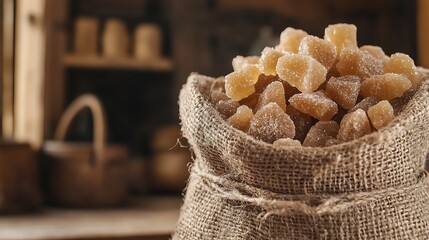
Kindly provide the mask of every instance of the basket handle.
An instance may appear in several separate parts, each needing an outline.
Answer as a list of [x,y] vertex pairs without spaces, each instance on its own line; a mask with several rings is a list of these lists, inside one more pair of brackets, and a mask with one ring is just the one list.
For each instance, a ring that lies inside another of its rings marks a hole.
[[95,164],[100,166],[103,159],[103,152],[106,142],[106,122],[103,108],[98,98],[91,94],[84,94],[74,100],[64,112],[59,121],[55,134],[55,140],[60,141],[64,141],[68,128],[71,122],[77,114],[85,108],[89,108],[92,114],[94,123],[93,124],[93,135],[94,137],[93,148],[95,159]]

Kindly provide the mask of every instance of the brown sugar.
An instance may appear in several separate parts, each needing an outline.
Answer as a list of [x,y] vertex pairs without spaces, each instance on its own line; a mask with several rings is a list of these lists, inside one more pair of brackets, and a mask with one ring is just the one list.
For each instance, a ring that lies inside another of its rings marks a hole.
[[309,35],[302,39],[299,49],[298,53],[301,54],[310,56],[321,63],[326,69],[330,69],[334,63],[336,59],[336,51],[335,46],[333,43],[317,37]]
[[401,97],[395,98],[389,101],[392,106],[394,110],[395,115],[399,114],[404,108],[407,104],[412,98],[416,92],[418,90],[414,89],[411,89],[411,88],[406,91],[405,92]]
[[229,100],[229,98],[224,92],[218,91],[212,91],[210,95],[211,99],[211,101],[215,103],[220,101],[222,100],[226,101],[224,100]]
[[371,133],[371,126],[368,118],[366,112],[361,109],[357,109],[356,111],[349,113],[345,115],[341,122],[337,138],[341,142],[348,141],[359,138],[367,134]]
[[256,112],[253,117],[250,123],[248,134],[260,140],[270,143],[272,143],[276,140],[282,138],[294,138],[295,134],[295,127],[293,122],[289,116],[275,103],[269,103]]
[[358,103],[351,109],[348,111],[351,112],[358,110],[356,109],[361,109],[365,111],[366,112],[369,108],[369,107],[373,106],[379,102],[380,100],[375,97],[371,96],[365,98]]
[[285,94],[283,86],[284,85],[280,82],[277,81],[270,83],[261,94],[259,97],[259,99],[255,109],[256,112],[264,106],[271,102],[277,103],[278,107],[279,105],[283,111],[286,111],[286,103]]
[[223,78],[219,78],[215,80],[211,86],[210,91],[211,92],[217,91],[225,93],[225,79]]
[[238,101],[245,98],[249,96],[255,92],[255,85],[258,80],[260,74],[257,66],[253,65],[248,65],[244,67],[244,68],[237,72],[233,72],[225,76],[225,90],[228,97],[235,101]]
[[286,100],[290,98],[291,97],[296,94],[301,93],[297,88],[291,86],[288,82],[284,81],[281,80],[281,84],[282,83],[284,87],[285,95]]
[[338,71],[336,67],[336,63],[339,61],[336,60],[332,67],[328,70],[326,78],[328,80],[332,77],[341,77],[341,75]]
[[242,70],[245,66],[250,65],[257,65],[259,61],[259,57],[257,56],[250,56],[244,57],[239,55],[234,58],[233,57],[232,63],[233,69],[234,71],[238,71]]
[[245,132],[248,130],[250,124],[251,118],[252,120],[253,114],[252,109],[244,105],[238,107],[236,113],[227,119],[227,122],[235,128]]
[[358,48],[362,51],[366,52],[376,58],[382,61],[383,63],[390,59],[389,58],[385,53],[381,47],[370,45],[365,45]]
[[282,138],[273,142],[274,147],[275,146],[282,147],[289,147],[293,146],[297,147],[301,146],[301,142],[300,141],[289,138]]
[[247,106],[255,111],[256,106],[259,100],[259,98],[261,94],[266,88],[269,84],[275,81],[279,81],[280,82],[279,78],[276,76],[268,76],[263,74],[259,74],[258,80],[255,85],[255,92],[249,96],[239,101],[241,105],[242,104]]
[[341,121],[344,116],[344,115],[348,113],[348,110],[344,109],[343,107],[339,106],[338,109],[338,113],[331,119],[336,122],[338,123],[336,124],[340,124]]
[[350,109],[354,107],[356,103],[360,90],[361,83],[359,77],[351,75],[340,77],[337,78],[333,77],[327,82],[326,91],[327,95],[339,105],[346,109]]
[[362,81],[364,81],[371,76],[376,75],[383,74],[383,62],[364,51],[358,49],[350,48],[346,48],[342,50],[339,56],[338,63],[336,64],[336,68],[341,75],[341,76],[352,75],[358,76]]
[[394,117],[394,110],[392,106],[387,100],[384,100],[380,102],[373,106],[368,109],[367,113],[372,125],[374,128],[379,129],[387,125]]
[[225,117],[227,118],[233,115],[237,110],[237,108],[241,105],[237,102],[232,100],[221,100],[217,102],[215,106],[215,109]]
[[312,125],[312,117],[304,113],[299,111],[296,109],[291,105],[287,105],[286,110],[286,112],[290,117],[294,123],[295,127],[295,139],[299,140],[299,141],[303,142],[308,132]]
[[260,94],[255,92],[254,93],[247,97],[239,101],[239,102],[241,105],[245,105],[252,109],[253,111],[256,107],[257,103],[259,99]]
[[278,77],[276,76],[268,76],[263,74],[259,74],[258,80],[255,85],[255,92],[249,96],[239,101],[241,105],[242,104],[245,105],[254,110],[255,109],[261,93],[264,91],[269,84],[275,81],[280,81]]
[[390,100],[402,96],[404,92],[410,88],[412,84],[410,80],[401,74],[387,73],[385,74],[372,76],[362,83],[361,90],[360,94],[364,97],[374,96],[381,100]]
[[258,80],[255,85],[255,92],[258,93],[262,93],[269,84],[275,81],[280,81],[280,80],[277,76],[273,76],[261,74],[258,78]]
[[408,56],[408,55],[401,53],[396,53],[391,55],[390,59],[387,60],[384,66],[384,69],[385,73],[393,73],[402,74],[408,78],[411,82],[412,86],[412,88],[416,89],[421,83],[421,79],[418,75],[413,59]]
[[280,41],[279,45],[278,45],[274,48],[279,51],[283,51],[293,53],[297,53],[298,51],[301,40],[308,35],[305,31],[299,29],[295,29],[290,27],[288,27],[281,33],[280,37]]
[[234,71],[225,77],[201,83],[200,89],[229,124],[261,140],[281,147],[296,146],[326,147],[355,139],[385,126],[405,108],[414,95],[424,78],[423,74],[417,71],[414,61],[406,54],[396,53],[388,57],[381,47],[371,45],[357,46],[357,26],[350,24],[333,24],[325,29],[324,39],[309,35],[304,31],[288,27],[281,33],[280,42],[276,47],[265,47],[260,56],[238,56],[232,60]]
[[292,86],[297,88],[300,91],[306,93],[312,92],[318,89],[318,88],[325,80],[327,72],[326,68],[320,63],[311,57],[309,56],[294,54],[287,54],[279,58],[276,69],[278,76],[283,80],[287,82]]
[[327,139],[325,143],[325,145],[326,147],[334,145],[339,144],[339,143],[338,139],[332,138],[328,139]]
[[303,146],[320,147],[321,147],[325,146],[327,141],[329,140],[336,139],[339,129],[339,128],[338,124],[334,121],[319,121],[310,129],[303,143]]
[[289,99],[289,103],[295,108],[300,111],[313,117],[319,120],[326,121],[331,120],[333,116],[338,113],[338,107],[336,103],[325,95],[324,93],[320,92],[316,92],[314,93],[303,93],[297,94],[293,96]]
[[325,30],[325,32],[324,39],[329,41],[333,43],[335,45],[336,49],[337,56],[340,56],[339,55],[344,48],[357,48],[357,30],[356,26],[352,24],[348,24],[340,23],[341,24],[337,24],[329,25]]
[[277,62],[280,57],[284,55],[282,52],[278,51],[273,48],[266,47],[262,52],[259,61],[259,68],[260,72],[266,75],[276,75],[276,68]]

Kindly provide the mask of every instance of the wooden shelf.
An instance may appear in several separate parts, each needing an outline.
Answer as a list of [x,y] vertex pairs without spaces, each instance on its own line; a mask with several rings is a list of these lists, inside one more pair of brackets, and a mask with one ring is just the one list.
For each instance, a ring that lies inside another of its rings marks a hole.
[[150,71],[171,71],[173,68],[173,64],[171,60],[167,58],[156,59],[151,61],[150,62],[129,57],[130,58],[108,58],[100,56],[82,56],[69,54],[64,56],[63,63],[65,67],[76,68],[101,69],[120,69],[127,70]]
[[71,239],[90,240],[101,239],[105,240],[112,239],[169,239],[175,228],[176,222],[179,216],[179,210],[182,200],[174,197],[152,198],[145,197],[140,199],[135,199],[130,202],[130,206],[122,208],[112,209],[84,210],[50,208],[44,209],[41,212],[27,215],[4,216],[0,217],[0,239],[17,240],[60,240]]

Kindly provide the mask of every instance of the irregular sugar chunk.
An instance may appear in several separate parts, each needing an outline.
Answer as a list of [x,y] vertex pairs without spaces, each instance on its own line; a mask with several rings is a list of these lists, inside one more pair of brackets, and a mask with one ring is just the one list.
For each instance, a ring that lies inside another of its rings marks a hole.
[[255,85],[258,80],[260,74],[258,68],[254,65],[248,65],[244,67],[244,68],[237,72],[233,72],[225,76],[225,90],[228,97],[235,101],[238,101],[249,96],[255,92]]
[[281,107],[283,111],[286,111],[286,103],[285,94],[284,90],[283,85],[281,82],[275,81],[268,85],[264,91],[261,94],[255,109],[257,111],[267,104],[272,102],[277,103],[277,105]]
[[371,133],[371,126],[368,118],[366,112],[361,109],[357,109],[356,111],[346,114],[342,120],[340,126],[337,138],[340,142],[350,141],[351,140],[356,139],[365,135]]
[[216,110],[227,118],[233,115],[237,110],[237,108],[241,105],[237,102],[232,100],[220,100],[215,104],[215,108]]
[[250,124],[251,118],[252,120],[253,114],[252,109],[244,105],[239,107],[238,106],[236,113],[227,119],[227,122],[235,128],[245,132],[248,130]]
[[359,77],[363,81],[371,76],[376,75],[383,74],[383,62],[380,60],[374,57],[368,53],[358,49],[344,48],[340,54],[339,59],[335,67],[342,76],[349,75],[354,75]]
[[396,53],[391,55],[390,59],[387,60],[384,66],[384,69],[385,73],[393,73],[402,74],[404,75],[411,81],[412,87],[416,89],[421,83],[421,79],[418,75],[418,73],[415,65],[413,59],[408,56],[408,55],[401,53]]
[[331,42],[335,45],[336,49],[336,55],[339,56],[341,52],[344,48],[352,48],[356,49],[357,47],[357,30],[356,26],[352,24],[348,24],[340,23],[341,24],[337,24],[329,25],[326,29],[325,27],[325,32],[324,39]]
[[258,81],[255,85],[255,92],[251,95],[241,100],[240,99],[240,103],[245,105],[254,110],[256,107],[258,101],[261,94],[266,88],[269,84],[275,81],[280,81],[278,77],[276,76],[269,76],[262,74],[258,77]]
[[290,85],[288,82],[281,80],[281,82],[283,85],[285,93],[285,98],[288,99],[294,95],[300,93],[300,91],[296,88]]
[[227,79],[226,86],[226,93],[228,97],[234,100],[238,101],[245,98],[249,96],[253,93],[255,92],[255,90],[254,86],[251,81],[247,80],[247,77],[243,74],[239,72],[234,72],[232,73],[227,75],[226,78]]
[[374,128],[379,129],[385,126],[395,117],[394,114],[394,110],[392,106],[387,100],[384,100],[380,102],[373,106],[368,109],[367,113],[372,125]]
[[327,80],[331,78],[332,77],[341,77],[341,75],[338,71],[336,67],[336,65],[338,62],[338,60],[336,60],[332,67],[329,69],[326,77]]
[[300,111],[313,117],[319,120],[326,121],[330,120],[335,115],[338,113],[338,108],[337,104],[323,93],[319,92],[313,93],[303,93],[297,94],[293,96],[289,99],[289,103],[295,108]]
[[259,61],[259,68],[260,72],[266,75],[276,75],[276,68],[277,62],[280,57],[284,55],[282,52],[278,51],[273,48],[266,47],[262,52]]
[[251,121],[249,127],[248,134],[260,140],[270,143],[272,143],[276,140],[282,138],[293,138],[295,135],[295,127],[293,122],[289,116],[275,103],[269,103],[256,112]]
[[334,63],[336,59],[336,53],[335,46],[333,43],[317,37],[309,35],[302,39],[299,49],[298,53],[301,54],[310,56],[321,63],[326,69],[330,69]]
[[324,81],[318,88],[316,91],[320,91],[327,92],[325,91],[326,89],[327,81]]
[[389,101],[392,106],[394,110],[395,115],[399,114],[413,97],[417,90],[415,89],[408,89],[401,97],[395,98]]
[[214,103],[220,102],[218,101],[225,100],[223,101],[229,100],[229,97],[223,92],[218,91],[214,91],[210,93],[211,101]]
[[330,138],[332,139],[327,139],[325,143],[325,145],[326,147],[334,145],[339,144],[339,143],[338,139],[334,138]]
[[286,110],[286,112],[290,117],[294,123],[295,127],[295,139],[300,140],[298,141],[303,142],[308,132],[312,125],[312,117],[296,109],[291,105],[287,105]]
[[[403,110],[421,84],[424,78],[420,70],[418,73],[414,62],[407,54],[396,53],[388,57],[381,47],[369,45],[358,47],[356,26],[351,24],[332,24],[325,29],[324,39],[309,35],[304,31],[288,27],[282,32],[279,44],[273,48],[265,47],[260,56],[238,56],[232,60],[234,71],[226,76],[206,84],[202,81],[200,91],[205,94],[229,124],[259,139],[280,146],[314,146],[321,147],[333,145],[360,137],[384,126],[395,116]],[[328,134],[329,129],[334,131]]]
[[305,31],[299,29],[295,29],[290,27],[288,27],[281,33],[280,37],[280,41],[279,45],[278,45],[274,48],[279,51],[283,51],[293,53],[297,53],[298,51],[301,40],[308,35]]
[[351,112],[358,110],[356,109],[361,109],[365,111],[366,112],[369,108],[370,107],[378,103],[380,100],[375,97],[371,96],[365,98],[358,103],[351,109],[348,111]]
[[349,113],[348,112],[347,110],[340,106],[338,108],[338,113],[334,116],[332,120],[338,123],[339,125],[341,121],[345,114]]
[[241,105],[245,105],[252,109],[253,111],[256,107],[257,103],[259,99],[260,93],[254,92],[254,93],[247,97],[239,101],[239,102]]
[[356,103],[360,90],[361,83],[360,78],[356,76],[349,75],[341,77],[337,78],[333,77],[327,82],[326,88],[326,92],[329,97],[342,107],[346,109],[350,109],[354,107]]
[[225,78],[219,78],[215,80],[211,86],[210,91],[212,92],[217,91],[225,93]]
[[256,84],[255,85],[255,92],[258,93],[262,93],[268,85],[275,81],[280,81],[280,79],[276,76],[267,75],[261,74],[258,78],[258,80]]
[[322,130],[325,135],[335,138],[337,137],[339,129],[339,124],[334,121],[319,121],[313,126],[317,129],[318,129]]
[[259,61],[259,57],[257,56],[250,56],[244,57],[239,55],[234,58],[233,57],[232,63],[233,69],[234,71],[238,71],[242,70],[245,66],[250,65],[257,65]]
[[282,138],[273,142],[274,147],[275,146],[282,147],[287,147],[294,146],[296,147],[301,146],[301,142],[300,141],[288,138]]
[[411,81],[403,75],[399,74],[389,73],[385,73],[387,74],[373,76],[364,81],[361,86],[361,90],[360,94],[364,97],[374,96],[382,100],[390,100],[402,96],[405,91],[411,87]]
[[339,130],[339,128],[338,124],[334,121],[319,121],[310,129],[303,143],[303,146],[320,147],[325,146],[327,141],[336,138]]
[[326,68],[320,63],[311,57],[309,56],[294,54],[286,54],[278,59],[276,70],[279,77],[283,80],[287,82],[292,86],[295,87],[302,92],[307,93],[315,91],[325,80],[327,72]]
[[366,52],[376,58],[382,61],[383,63],[387,61],[389,58],[385,53],[381,47],[370,45],[365,45],[358,48],[362,51]]

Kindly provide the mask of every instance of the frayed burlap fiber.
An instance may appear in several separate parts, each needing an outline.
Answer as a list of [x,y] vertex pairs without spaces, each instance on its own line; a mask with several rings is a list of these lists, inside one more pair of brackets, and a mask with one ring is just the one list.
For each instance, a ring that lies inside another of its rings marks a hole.
[[188,140],[195,157],[186,191],[185,200],[173,239],[199,240],[204,239],[371,239],[429,239],[429,177],[424,167],[429,147],[429,81],[425,81],[401,113],[385,128],[356,140],[324,148],[304,147],[277,147],[258,140],[228,125],[208,100],[207,93],[213,78],[192,73],[181,91],[179,100],[183,134]]

